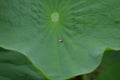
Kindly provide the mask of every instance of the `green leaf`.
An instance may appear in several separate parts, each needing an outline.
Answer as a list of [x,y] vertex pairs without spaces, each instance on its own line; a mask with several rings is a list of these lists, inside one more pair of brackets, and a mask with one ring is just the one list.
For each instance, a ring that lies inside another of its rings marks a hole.
[[120,59],[120,51],[115,51],[117,52],[113,51],[108,51],[110,52],[106,52],[103,58],[101,66],[103,67],[103,70],[99,71],[99,74],[93,78],[95,79],[93,80],[119,80],[120,78],[120,61],[119,63]]
[[26,57],[21,54],[17,52],[5,50],[0,48],[0,80],[47,80],[43,78],[33,66]]
[[120,48],[120,44],[119,46],[120,40],[120,7],[119,2],[120,4],[120,0],[65,0],[28,0],[30,1],[24,0],[0,0],[0,46],[4,48],[17,51],[27,56],[36,67],[42,71],[44,75],[45,75],[50,79],[57,80],[61,80],[75,76],[91,72],[92,71],[99,65],[103,54],[106,48],[117,50],[119,50]]

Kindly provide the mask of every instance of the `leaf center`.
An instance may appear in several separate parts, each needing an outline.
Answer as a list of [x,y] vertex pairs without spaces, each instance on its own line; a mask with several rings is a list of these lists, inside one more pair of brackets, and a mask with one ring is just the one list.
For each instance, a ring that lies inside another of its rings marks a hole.
[[51,18],[52,22],[58,22],[59,20],[59,14],[56,12],[55,12],[51,14]]

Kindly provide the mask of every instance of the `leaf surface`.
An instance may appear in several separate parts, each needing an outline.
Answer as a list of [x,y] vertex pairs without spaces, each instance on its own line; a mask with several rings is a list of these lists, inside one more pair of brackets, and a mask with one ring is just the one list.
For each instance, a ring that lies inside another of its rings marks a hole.
[[65,0],[28,0],[30,1],[24,0],[0,0],[0,46],[4,48],[17,51],[24,54],[25,55],[32,61],[34,65],[40,69],[48,78],[55,80],[61,80],[75,76],[91,72],[92,71],[99,65],[104,51],[109,48],[109,49],[113,49],[118,50],[120,49],[120,15],[120,4],[119,6],[120,0]]

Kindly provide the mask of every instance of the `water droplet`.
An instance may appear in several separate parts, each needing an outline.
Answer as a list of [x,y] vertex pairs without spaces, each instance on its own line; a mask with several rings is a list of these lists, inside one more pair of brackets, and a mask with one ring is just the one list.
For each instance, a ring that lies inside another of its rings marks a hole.
[[60,42],[63,42],[63,40],[61,39],[57,40]]

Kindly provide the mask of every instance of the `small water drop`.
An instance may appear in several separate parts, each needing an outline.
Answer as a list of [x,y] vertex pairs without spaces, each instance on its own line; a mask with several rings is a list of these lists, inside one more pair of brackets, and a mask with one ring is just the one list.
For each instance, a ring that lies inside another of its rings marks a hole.
[[63,40],[61,39],[57,40],[60,42],[63,42]]

